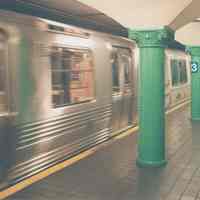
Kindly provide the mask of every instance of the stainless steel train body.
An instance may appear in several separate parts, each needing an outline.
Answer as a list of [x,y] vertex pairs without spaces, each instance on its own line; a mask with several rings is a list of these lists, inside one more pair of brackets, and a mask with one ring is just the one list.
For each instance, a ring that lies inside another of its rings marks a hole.
[[[138,51],[134,42],[124,38],[73,27],[42,19],[4,11],[0,11],[0,107],[0,187],[11,185],[74,155],[83,150],[106,140],[123,130],[137,125],[137,91]],[[170,104],[166,107],[171,107],[177,94],[175,89],[171,87],[166,90],[170,92]],[[169,88],[170,72],[166,76],[166,83]],[[169,50],[165,53],[170,55],[174,52]],[[170,64],[166,64],[166,70],[170,68]],[[188,91],[183,95],[189,95]],[[188,81],[187,90],[189,85]]]
[[[0,15],[1,57],[1,70],[0,117],[1,128],[0,163],[3,186],[14,183],[34,174],[87,148],[106,140],[111,137],[112,133],[135,125],[137,113],[135,109],[136,107],[136,82],[134,82],[136,74],[136,70],[134,67],[134,52],[135,44],[131,41],[122,38],[62,25],[61,24],[42,19],[21,15],[10,12],[1,11]],[[116,76],[112,80],[112,76]]]

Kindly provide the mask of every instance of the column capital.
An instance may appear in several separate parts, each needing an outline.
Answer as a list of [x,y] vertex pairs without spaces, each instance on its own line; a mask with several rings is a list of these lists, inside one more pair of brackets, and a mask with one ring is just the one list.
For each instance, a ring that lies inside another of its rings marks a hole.
[[191,56],[199,56],[200,58],[200,46],[187,46],[186,49],[187,52],[190,53]]
[[162,27],[164,28],[156,29],[140,29],[136,30],[132,29],[129,29],[129,38],[136,41],[138,43],[139,47],[166,47],[168,42],[170,41],[174,41],[174,31],[167,27]]

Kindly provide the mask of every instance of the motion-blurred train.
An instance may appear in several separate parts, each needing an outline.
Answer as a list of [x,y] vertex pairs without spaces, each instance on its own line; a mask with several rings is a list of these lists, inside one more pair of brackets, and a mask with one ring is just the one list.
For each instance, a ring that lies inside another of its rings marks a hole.
[[[129,39],[70,26],[35,17],[27,16],[7,11],[0,11],[0,189],[14,184],[74,155],[90,147],[107,140],[115,134],[137,125],[137,76],[139,70],[138,55],[139,51],[135,43]],[[190,56],[180,49],[166,49],[166,81],[166,110],[179,104],[190,100]]]

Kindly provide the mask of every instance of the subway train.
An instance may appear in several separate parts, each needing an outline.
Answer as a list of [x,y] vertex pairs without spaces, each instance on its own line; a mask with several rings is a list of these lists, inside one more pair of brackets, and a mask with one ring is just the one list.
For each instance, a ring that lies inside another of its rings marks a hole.
[[[82,151],[109,139],[114,135],[138,124],[137,101],[138,94],[139,50],[135,42],[126,38],[79,28],[39,18],[1,10],[0,15],[0,131],[0,188],[4,188],[14,184],[75,155]],[[190,56],[180,49],[166,49],[165,79],[166,91],[166,111],[179,104],[190,100]]]

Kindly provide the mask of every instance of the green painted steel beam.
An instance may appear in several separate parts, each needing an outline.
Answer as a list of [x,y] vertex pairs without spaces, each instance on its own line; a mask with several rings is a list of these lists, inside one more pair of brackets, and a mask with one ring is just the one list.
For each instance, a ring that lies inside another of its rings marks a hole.
[[191,106],[191,116],[192,120],[197,121],[195,120],[200,120],[200,46],[191,46],[187,47],[187,50],[190,54],[192,59],[192,63],[194,66],[194,68],[191,77],[191,97],[192,101]]
[[165,74],[165,49],[169,40],[172,41],[174,40],[174,32],[164,26],[162,29],[154,30],[129,30],[129,38],[137,41],[140,51],[139,81],[139,120],[140,132],[138,142],[138,153],[137,164],[140,166],[144,166],[157,167],[162,166],[166,164],[165,149],[165,86],[164,82]]

